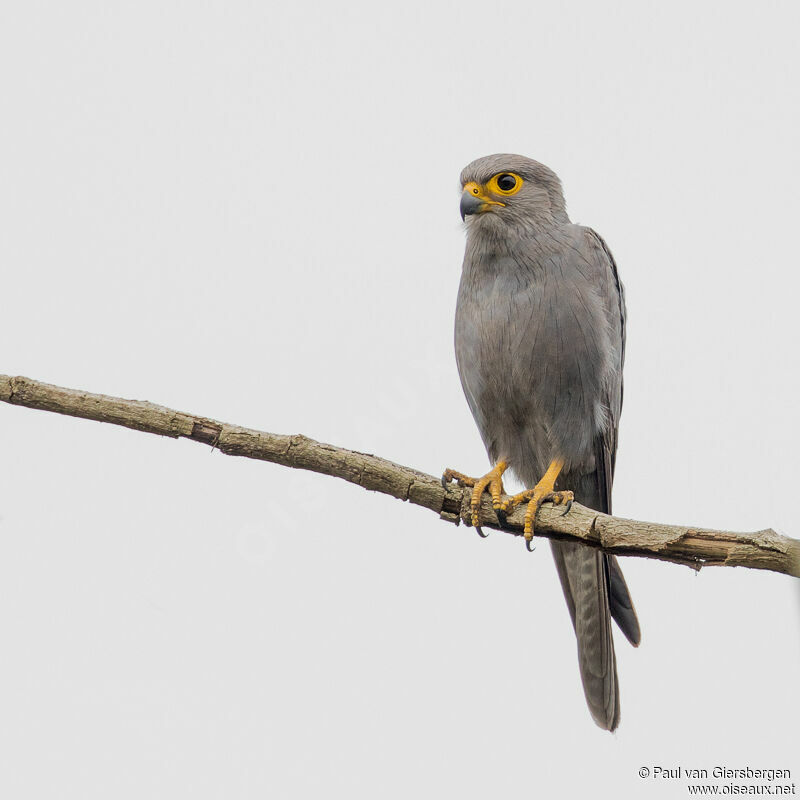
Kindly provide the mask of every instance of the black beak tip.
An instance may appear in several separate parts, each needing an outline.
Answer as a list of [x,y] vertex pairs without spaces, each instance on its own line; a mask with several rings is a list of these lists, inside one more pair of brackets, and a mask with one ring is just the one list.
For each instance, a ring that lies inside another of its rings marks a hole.
[[477,213],[483,205],[483,200],[474,195],[469,191],[464,191],[461,197],[460,206],[460,212],[462,221],[466,219],[466,216]]

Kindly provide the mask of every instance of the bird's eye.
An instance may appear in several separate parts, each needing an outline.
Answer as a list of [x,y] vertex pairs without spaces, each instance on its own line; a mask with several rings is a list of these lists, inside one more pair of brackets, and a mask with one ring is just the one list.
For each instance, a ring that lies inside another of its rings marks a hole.
[[501,190],[507,192],[512,190],[516,185],[516,179],[513,175],[509,174],[504,174],[499,176],[497,180],[498,186]]
[[521,189],[523,182],[522,178],[518,174],[505,172],[497,174],[489,181],[488,188],[496,194],[507,196],[514,195]]

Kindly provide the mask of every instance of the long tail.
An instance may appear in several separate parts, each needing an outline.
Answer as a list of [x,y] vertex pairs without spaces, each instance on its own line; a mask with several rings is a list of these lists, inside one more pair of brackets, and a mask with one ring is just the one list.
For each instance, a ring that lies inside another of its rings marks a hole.
[[[550,541],[555,562],[577,638],[579,665],[587,704],[594,720],[600,727],[612,731],[618,726],[620,717],[619,691],[611,621],[612,616],[629,641],[636,647],[641,639],[639,625],[630,595],[619,565],[613,556],[607,556],[595,548],[577,543]],[[605,476],[601,470],[590,474],[561,476],[559,484],[574,491],[576,500],[586,506],[610,513],[610,480],[606,485]]]

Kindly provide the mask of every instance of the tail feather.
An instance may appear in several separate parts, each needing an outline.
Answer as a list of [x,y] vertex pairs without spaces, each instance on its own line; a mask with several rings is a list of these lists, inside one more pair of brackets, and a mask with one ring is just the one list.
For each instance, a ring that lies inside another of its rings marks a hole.
[[551,546],[577,637],[579,666],[587,704],[594,720],[600,727],[612,731],[617,727],[620,718],[618,685],[615,654],[610,621],[607,571],[605,557],[599,550],[578,543],[551,541]]
[[611,615],[627,639],[634,647],[638,646],[641,640],[641,633],[639,623],[630,593],[618,561],[614,555],[607,555],[608,592]]
[[[628,640],[636,647],[641,637],[638,619],[623,574],[615,557],[607,555],[595,548],[575,542],[550,541],[559,577],[576,634],[580,672],[587,704],[594,720],[600,727],[612,731],[618,726],[620,717],[619,690],[611,622],[612,616]],[[577,501],[591,508],[610,513],[610,477],[602,468],[596,472],[561,476],[559,486],[573,490]]]

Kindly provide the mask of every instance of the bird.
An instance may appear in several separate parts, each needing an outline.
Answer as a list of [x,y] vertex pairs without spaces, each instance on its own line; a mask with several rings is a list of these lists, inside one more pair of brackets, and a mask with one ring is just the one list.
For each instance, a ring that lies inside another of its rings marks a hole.
[[[526,502],[524,537],[528,546],[534,534],[536,512],[545,501],[564,505],[567,513],[573,500],[609,515],[622,403],[626,313],[624,291],[613,256],[605,241],[593,229],[570,222],[561,183],[556,173],[540,162],[515,154],[494,154],[474,160],[462,170],[460,212],[466,228],[466,244],[455,314],[455,351],[460,382],[493,468],[478,480],[447,468],[442,482],[453,480],[471,488],[471,521],[481,535],[479,511],[482,494],[488,490],[501,522],[512,508]],[[597,726],[613,732],[620,721],[619,689],[611,618],[634,647],[642,637],[633,601],[616,557],[582,543],[551,540],[551,549],[576,636],[579,667],[588,708]],[[502,476],[508,469],[527,489],[505,501]]]

